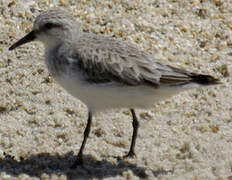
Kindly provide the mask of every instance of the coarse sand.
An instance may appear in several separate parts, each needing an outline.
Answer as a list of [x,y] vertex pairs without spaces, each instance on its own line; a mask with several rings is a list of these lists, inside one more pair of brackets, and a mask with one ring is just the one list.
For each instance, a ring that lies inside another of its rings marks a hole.
[[[20,0],[0,0],[0,136],[0,180],[21,179],[125,179],[190,179],[194,180],[223,179],[232,180],[232,88],[231,84],[232,60],[232,0],[226,0],[78,0],[50,0],[46,1]],[[83,133],[87,120],[87,108],[79,100],[74,98],[58,85],[49,74],[45,65],[43,56],[44,49],[41,43],[35,42],[29,43],[13,51],[7,51],[10,45],[30,31],[35,17],[39,14],[40,10],[52,9],[60,6],[70,12],[82,25],[83,31],[108,35],[135,44],[140,48],[152,54],[162,62],[181,68],[201,73],[212,75],[222,80],[224,85],[188,91],[155,104],[148,110],[135,110],[141,125],[139,131],[136,147],[137,156],[133,159],[117,160],[116,156],[122,156],[128,151],[132,133],[132,120],[128,109],[117,109],[100,113],[94,118],[90,135],[84,153],[85,166],[73,170],[69,168],[79,150],[83,137]]]

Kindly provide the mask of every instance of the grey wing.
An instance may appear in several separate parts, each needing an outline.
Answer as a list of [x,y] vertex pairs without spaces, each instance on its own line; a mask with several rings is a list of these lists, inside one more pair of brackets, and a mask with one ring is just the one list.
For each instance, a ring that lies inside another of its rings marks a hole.
[[[94,83],[110,83],[114,82],[133,86],[147,84],[156,87],[160,85],[164,85],[171,86],[186,84],[196,80],[193,78],[197,77],[198,79],[198,74],[193,73],[175,68],[168,65],[164,65],[159,62],[151,55],[145,52],[138,49],[134,46],[117,40],[106,37],[86,34],[87,37],[84,37],[79,41],[74,53],[73,54],[77,60],[76,62],[80,70],[81,70],[86,81]],[[88,39],[88,42],[85,40]]]
[[83,73],[86,80],[90,82],[97,83],[102,83],[113,82],[130,85],[137,85],[142,84],[145,82],[150,83],[157,86],[161,75],[160,72],[151,67],[153,63],[150,55],[144,52],[139,50],[135,47],[129,44],[109,38],[105,37],[104,36],[100,38],[97,36],[91,35],[93,36],[88,37],[89,42],[87,43],[83,40],[79,42],[73,54],[74,58],[79,60],[75,61],[77,62],[79,68]]

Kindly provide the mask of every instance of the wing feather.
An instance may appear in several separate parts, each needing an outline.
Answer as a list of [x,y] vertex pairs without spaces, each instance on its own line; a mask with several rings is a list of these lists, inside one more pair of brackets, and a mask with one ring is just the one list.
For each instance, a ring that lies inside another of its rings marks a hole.
[[84,33],[82,37],[78,41],[74,48],[72,55],[72,59],[76,59],[75,63],[76,63],[79,68],[82,72],[85,80],[94,83],[112,83],[112,82],[134,86],[137,85],[147,84],[156,87],[160,85],[166,85],[170,86],[184,84],[188,83],[193,81],[197,74],[186,71],[167,65],[162,64],[156,60],[153,56],[145,52],[140,50],[134,46],[130,44],[113,39],[105,36],[101,36],[87,33]]

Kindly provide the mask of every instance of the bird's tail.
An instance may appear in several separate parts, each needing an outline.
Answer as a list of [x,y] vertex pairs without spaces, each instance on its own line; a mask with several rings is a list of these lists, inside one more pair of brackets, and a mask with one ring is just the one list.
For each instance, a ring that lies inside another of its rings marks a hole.
[[213,76],[200,74],[195,74],[191,76],[191,82],[197,83],[203,85],[211,85],[222,84],[219,79],[214,78]]

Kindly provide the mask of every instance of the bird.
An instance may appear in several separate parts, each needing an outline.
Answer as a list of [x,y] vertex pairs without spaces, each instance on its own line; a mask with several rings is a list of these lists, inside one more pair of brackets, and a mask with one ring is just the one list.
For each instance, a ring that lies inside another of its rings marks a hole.
[[196,73],[185,70],[163,63],[148,52],[139,49],[136,45],[111,37],[83,31],[80,24],[64,9],[52,9],[41,12],[35,19],[32,31],[9,47],[10,51],[26,43],[37,40],[43,43],[45,48],[45,63],[50,73],[59,84],[69,93],[83,102],[88,107],[88,113],[87,124],[84,131],[84,137],[81,146],[74,162],[71,167],[74,168],[84,164],[83,159],[83,153],[90,131],[92,119],[96,112],[117,108],[127,108],[131,111],[132,119],[133,133],[129,151],[123,158],[135,157],[135,145],[139,126],[139,122],[135,112],[135,108],[148,108],[152,106],[156,103],[180,92],[194,88],[207,86],[221,84],[220,80],[210,75]]

